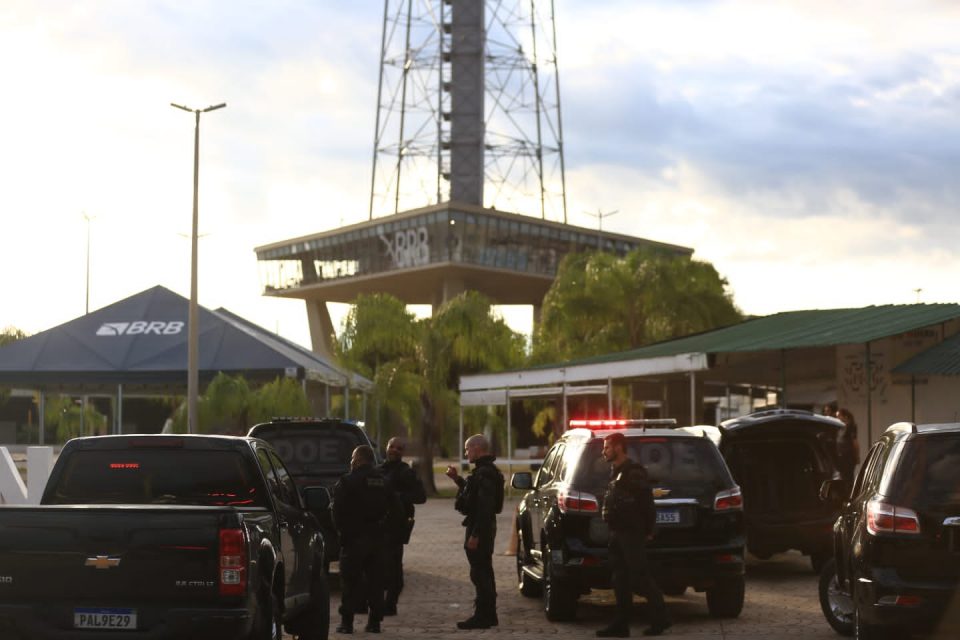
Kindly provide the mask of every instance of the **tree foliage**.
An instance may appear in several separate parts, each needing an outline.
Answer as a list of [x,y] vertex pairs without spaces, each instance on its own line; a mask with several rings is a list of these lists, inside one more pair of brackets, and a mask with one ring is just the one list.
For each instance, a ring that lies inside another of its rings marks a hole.
[[524,357],[523,338],[492,313],[490,300],[475,292],[466,292],[446,303],[430,318],[416,320],[399,300],[386,294],[360,296],[347,318],[337,346],[340,362],[370,376],[377,385],[374,398],[383,413],[376,418],[381,421],[388,415],[394,415],[402,421],[410,436],[418,439],[421,451],[420,477],[430,492],[435,490],[432,471],[434,450],[451,434],[459,406],[457,388],[460,375],[488,371],[493,371],[519,365]]
[[0,331],[0,347],[24,338],[29,336],[21,330],[11,326],[8,326]]
[[109,433],[107,417],[99,412],[92,403],[87,403],[85,408],[82,402],[70,396],[53,394],[48,397],[44,404],[44,424],[53,430],[57,443],[64,443],[72,438],[93,435],[103,435]]
[[[243,435],[255,424],[276,416],[311,416],[312,412],[309,402],[298,381],[290,378],[279,378],[253,390],[243,376],[231,376],[220,372],[209,384],[199,399],[198,430],[202,433]],[[185,433],[187,429],[187,410],[184,404],[179,407],[173,419],[173,432]]]
[[556,279],[544,299],[540,324],[534,335],[534,362],[555,362],[633,349],[649,344],[704,331],[738,322],[742,317],[727,289],[728,284],[710,263],[646,248],[639,248],[622,257],[607,253],[569,254],[562,262]]

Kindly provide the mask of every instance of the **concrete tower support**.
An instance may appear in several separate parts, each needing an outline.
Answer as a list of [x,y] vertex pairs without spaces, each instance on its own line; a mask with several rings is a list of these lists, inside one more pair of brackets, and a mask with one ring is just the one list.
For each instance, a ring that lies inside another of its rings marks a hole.
[[484,111],[485,79],[484,73],[485,15],[485,3],[474,0],[452,0],[451,31],[451,70],[450,93],[451,97],[450,162],[451,183],[450,188],[451,200],[479,206],[483,206],[484,172],[484,142],[485,134]]

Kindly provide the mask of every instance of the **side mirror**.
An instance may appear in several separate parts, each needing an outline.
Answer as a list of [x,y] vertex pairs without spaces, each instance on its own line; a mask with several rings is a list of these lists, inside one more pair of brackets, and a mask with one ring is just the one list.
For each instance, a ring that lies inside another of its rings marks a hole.
[[511,481],[511,486],[516,489],[521,490],[530,490],[533,486],[532,474],[529,472],[517,472],[513,474]]
[[833,502],[838,504],[842,501],[843,495],[842,497],[843,481],[836,479],[830,479],[823,482],[819,490],[819,497],[822,502]]
[[329,490],[325,487],[321,486],[315,486],[313,487],[308,487],[303,490],[304,501],[308,510],[313,511],[324,511],[330,508],[331,498]]

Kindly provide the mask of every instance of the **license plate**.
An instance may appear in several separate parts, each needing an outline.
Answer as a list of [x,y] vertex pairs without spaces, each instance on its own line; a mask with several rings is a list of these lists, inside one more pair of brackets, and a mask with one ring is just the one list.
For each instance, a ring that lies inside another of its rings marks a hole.
[[339,573],[340,571],[339,561],[330,561],[329,566],[329,573],[333,574],[335,573]]
[[672,509],[664,510],[657,510],[656,519],[656,524],[680,524],[680,514],[678,510]]
[[84,629],[119,630],[135,630],[137,626],[137,614],[135,609],[119,608],[75,608],[74,613],[74,627]]

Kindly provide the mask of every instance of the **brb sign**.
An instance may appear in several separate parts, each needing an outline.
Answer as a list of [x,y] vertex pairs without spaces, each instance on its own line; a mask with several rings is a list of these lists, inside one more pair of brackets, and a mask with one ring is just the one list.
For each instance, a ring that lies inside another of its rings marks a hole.
[[429,236],[426,227],[421,226],[415,229],[397,231],[392,237],[379,232],[379,237],[386,247],[386,251],[395,267],[400,268],[428,265],[430,260]]
[[130,335],[176,335],[182,332],[185,322],[179,321],[135,321],[133,322],[111,322],[103,323],[98,329],[95,335],[112,337]]

